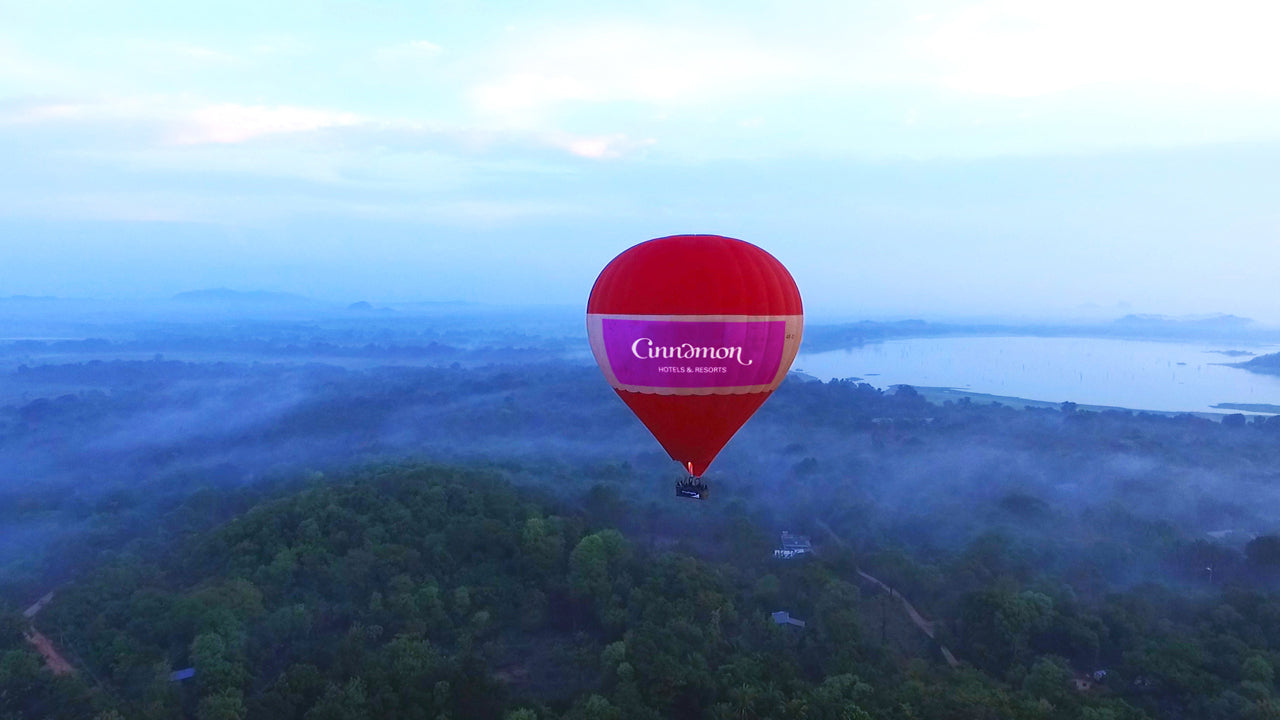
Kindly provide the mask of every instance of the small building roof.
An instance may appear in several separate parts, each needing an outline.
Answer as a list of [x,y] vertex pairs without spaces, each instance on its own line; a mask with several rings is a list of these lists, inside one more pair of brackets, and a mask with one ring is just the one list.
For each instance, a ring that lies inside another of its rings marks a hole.
[[42,597],[35,603],[29,607],[23,612],[23,616],[27,619],[31,619],[42,610],[44,606],[48,604],[52,599],[54,595],[54,591],[50,591]]
[[770,614],[774,623],[780,625],[787,624],[803,628],[806,624],[805,621],[794,618],[791,617],[787,611],[777,611]]

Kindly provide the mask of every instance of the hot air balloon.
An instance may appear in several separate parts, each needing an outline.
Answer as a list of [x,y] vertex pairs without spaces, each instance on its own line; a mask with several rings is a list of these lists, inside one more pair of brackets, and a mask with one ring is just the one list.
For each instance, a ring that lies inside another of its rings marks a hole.
[[714,235],[678,235],[646,241],[625,251],[606,266],[594,284],[587,307],[587,328],[592,351],[607,381],[674,460],[688,472],[689,478],[677,484],[677,496],[702,498],[708,489],[700,479],[718,453],[782,382],[800,347],[803,325],[802,303],[796,284],[784,266],[769,253],[745,241]]

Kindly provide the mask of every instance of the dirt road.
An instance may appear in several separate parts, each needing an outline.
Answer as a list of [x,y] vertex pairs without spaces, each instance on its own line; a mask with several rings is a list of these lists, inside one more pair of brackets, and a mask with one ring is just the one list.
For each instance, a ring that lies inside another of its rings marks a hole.
[[36,616],[53,597],[54,593],[49,592],[24,612],[24,617],[31,623],[29,632],[24,633],[24,637],[31,643],[44,658],[47,666],[55,675],[74,674],[75,669],[57,650],[50,640],[36,629],[34,622]]
[[[901,603],[910,620],[914,624],[931,639],[935,638],[934,623],[926,618],[902,595],[880,580],[860,569],[857,569],[858,576],[875,585],[892,597],[896,597]],[[947,664],[953,668],[959,666],[959,661],[947,647],[939,645],[942,654]],[[831,528],[821,521],[816,521],[817,525],[830,535],[839,544],[848,550],[848,544],[834,532]]]
[[74,674],[74,667],[64,658],[44,635],[32,627],[29,633],[25,634],[26,639],[33,645],[44,658],[47,666],[55,675]]

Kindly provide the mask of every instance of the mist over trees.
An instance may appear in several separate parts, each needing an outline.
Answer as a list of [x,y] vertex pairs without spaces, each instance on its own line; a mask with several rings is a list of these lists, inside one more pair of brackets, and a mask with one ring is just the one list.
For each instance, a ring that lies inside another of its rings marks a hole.
[[[19,340],[0,346],[0,600],[0,687],[21,689],[0,710],[18,717],[175,717],[501,717],[858,717],[1241,717],[1268,717],[1280,647],[1276,587],[1280,572],[1280,418],[1238,415],[1219,422],[1194,416],[1011,407],[967,401],[932,404],[908,387],[881,390],[855,381],[817,382],[794,374],[728,446],[706,477],[715,493],[707,504],[682,503],[669,496],[679,471],[567,339],[494,325],[468,341],[462,323],[332,321],[194,322],[116,327],[107,339]],[[37,622],[83,672],[53,679],[24,640],[18,610],[55,586],[59,594]],[[819,556],[794,565],[771,559],[777,530],[811,534]],[[860,570],[874,575],[934,620],[931,641]],[[809,622],[803,630],[768,622],[779,608]],[[170,670],[205,668],[183,685],[168,682]],[[947,669],[936,644],[955,650],[962,666]],[[1076,682],[1102,669],[1094,689],[1076,690]]]

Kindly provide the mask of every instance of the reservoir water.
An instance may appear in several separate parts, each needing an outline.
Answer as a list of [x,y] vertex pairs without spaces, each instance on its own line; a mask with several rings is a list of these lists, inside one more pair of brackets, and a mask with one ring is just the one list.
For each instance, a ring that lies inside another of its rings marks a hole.
[[823,380],[854,377],[881,388],[899,384],[958,388],[966,391],[1044,401],[1111,406],[1145,410],[1230,413],[1237,411],[1212,407],[1219,403],[1280,405],[1280,375],[1264,375],[1226,365],[1249,360],[1251,356],[1228,356],[1221,351],[1244,351],[1259,355],[1280,351],[1280,346],[1204,344],[1090,338],[1028,337],[944,337],[886,341],[848,349],[799,355],[793,367]]

